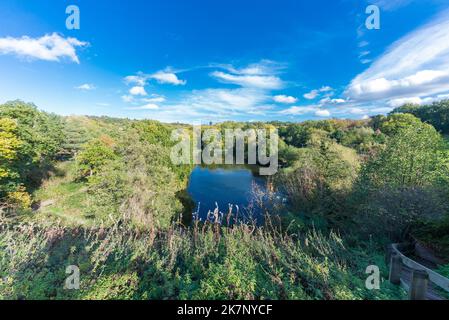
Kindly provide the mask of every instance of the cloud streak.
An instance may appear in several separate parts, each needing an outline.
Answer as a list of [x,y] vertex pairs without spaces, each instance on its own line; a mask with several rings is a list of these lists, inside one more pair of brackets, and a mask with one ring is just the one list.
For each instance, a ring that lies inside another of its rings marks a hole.
[[346,91],[346,95],[355,101],[366,101],[405,98],[411,95],[421,97],[449,91],[449,32],[449,11],[445,11],[431,22],[412,32],[391,45],[383,55],[378,59],[365,71],[352,80]]
[[65,38],[56,33],[51,34],[38,38],[33,38],[26,36],[19,38],[5,37],[7,38],[0,38],[0,54],[4,55],[9,54],[15,55],[24,58],[58,62],[65,58],[70,60],[78,64],[80,63],[76,50],[77,47],[84,47],[89,44],[72,37]]

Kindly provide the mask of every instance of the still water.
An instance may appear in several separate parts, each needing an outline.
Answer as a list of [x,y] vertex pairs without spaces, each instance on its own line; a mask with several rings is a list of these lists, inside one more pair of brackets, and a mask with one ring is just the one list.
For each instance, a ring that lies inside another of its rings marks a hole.
[[241,166],[205,167],[197,166],[191,174],[188,187],[188,192],[196,205],[195,212],[198,212],[198,217],[204,221],[207,217],[208,211],[214,211],[217,202],[220,211],[226,214],[228,211],[228,204],[239,205],[241,215],[247,215],[250,210],[255,218],[259,218],[260,213],[258,209],[252,206],[252,192],[254,185],[264,191],[266,187],[266,178],[257,175],[258,171],[256,168]]

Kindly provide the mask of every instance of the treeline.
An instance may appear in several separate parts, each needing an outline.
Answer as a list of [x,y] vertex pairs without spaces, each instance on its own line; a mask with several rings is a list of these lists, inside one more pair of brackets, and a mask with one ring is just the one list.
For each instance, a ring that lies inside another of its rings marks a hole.
[[440,132],[447,135],[449,134],[449,100],[442,100],[444,101],[435,102],[429,105],[421,105],[407,104],[395,109],[392,113],[406,113],[413,114],[424,122],[431,124],[433,126]]
[[188,176],[191,170],[188,166],[180,167],[172,165],[170,158],[170,138],[171,130],[164,125],[155,122],[145,121],[138,123],[132,123],[130,127],[120,133],[120,137],[115,138],[105,135],[89,141],[75,157],[76,171],[74,179],[86,183],[90,204],[87,214],[92,215],[98,219],[110,220],[109,217],[113,217],[113,221],[123,219],[142,227],[167,228],[175,218],[179,216],[184,210],[181,200],[180,194],[186,188]]
[[419,235],[424,225],[428,227],[428,234],[434,234],[438,242],[449,244],[449,239],[442,240],[439,236],[443,228],[449,232],[449,159],[447,146],[442,137],[432,125],[423,122],[412,114],[395,112],[388,116],[377,116],[365,121],[333,120],[284,125],[280,127],[280,135],[288,145],[281,157],[288,162],[288,166],[278,178],[278,184],[287,194],[290,201],[291,218],[304,223],[325,228],[336,228],[348,233],[354,233],[356,237],[375,237],[379,242],[404,241],[411,235]]
[[32,193],[51,175],[58,174],[53,165],[58,161],[74,161],[75,165],[73,181],[80,181],[86,185],[89,202],[87,216],[93,216],[100,220],[120,219],[125,216],[137,224],[163,225],[167,227],[172,219],[184,210],[178,196],[185,187],[190,168],[173,166],[170,160],[171,135],[172,127],[153,121],[136,121],[103,117],[63,117],[39,111],[36,106],[19,101],[13,101],[0,106],[0,207],[14,214],[29,210],[33,203]]

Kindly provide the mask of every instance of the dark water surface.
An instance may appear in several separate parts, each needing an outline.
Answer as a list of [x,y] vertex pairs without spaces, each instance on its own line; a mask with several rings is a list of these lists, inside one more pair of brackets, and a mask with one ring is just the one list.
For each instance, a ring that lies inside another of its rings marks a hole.
[[[199,213],[198,217],[204,221],[207,217],[208,211],[214,211],[217,203],[221,212],[228,213],[228,204],[239,205],[241,215],[247,214],[248,208],[251,204],[253,184],[257,186],[264,191],[266,187],[266,179],[257,175],[259,169],[255,168],[242,166],[204,167],[197,166],[191,174],[188,187],[188,192],[196,205],[195,211]],[[255,207],[250,210],[254,215],[256,219],[260,213]]]

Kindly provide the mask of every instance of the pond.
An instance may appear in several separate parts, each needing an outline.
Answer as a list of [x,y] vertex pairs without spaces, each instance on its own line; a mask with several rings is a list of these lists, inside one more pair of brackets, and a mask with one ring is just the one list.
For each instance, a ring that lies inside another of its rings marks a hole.
[[191,174],[188,187],[188,192],[197,207],[194,212],[198,212],[198,216],[203,222],[206,219],[209,211],[214,211],[217,203],[220,211],[226,214],[228,211],[229,204],[238,205],[240,209],[239,215],[244,216],[252,212],[253,218],[259,220],[261,214],[260,210],[251,205],[253,200],[252,191],[255,185],[259,190],[266,191],[266,178],[257,175],[259,168],[244,166],[235,166],[205,167],[197,166]]

